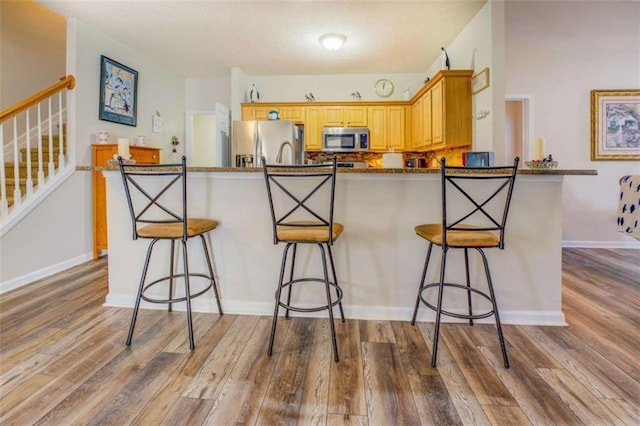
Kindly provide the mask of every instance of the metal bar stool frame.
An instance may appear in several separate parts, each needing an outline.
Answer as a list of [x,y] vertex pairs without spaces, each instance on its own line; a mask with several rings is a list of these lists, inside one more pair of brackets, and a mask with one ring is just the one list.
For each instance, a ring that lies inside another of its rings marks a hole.
[[[447,166],[445,158],[441,158],[442,224],[429,224],[416,226],[416,233],[430,242],[428,248],[411,323],[414,326],[420,302],[436,312],[436,316],[433,340],[431,367],[436,367],[441,315],[468,320],[471,326],[474,320],[495,316],[496,325],[505,368],[510,368],[494,289],[488,261],[484,252],[484,248],[495,248],[504,249],[505,228],[515,182],[519,160],[516,156],[513,166],[477,167]],[[448,249],[464,249],[466,285],[455,283],[445,282]],[[467,293],[468,314],[462,314],[442,309],[444,287],[461,289]],[[475,249],[481,256],[487,283],[488,293],[472,287],[469,269],[469,249]],[[449,220],[447,213],[447,197],[448,187],[458,195],[469,201],[474,206],[462,215],[451,215],[455,220]],[[480,198],[470,195],[459,181],[467,180],[496,181],[494,191]],[[442,251],[439,281],[425,284],[425,280],[432,251],[434,245],[440,246]],[[492,309],[482,313],[474,313],[472,307],[472,294],[478,295],[491,302]],[[504,204],[500,206],[500,214],[492,214],[486,210],[492,202],[498,203],[497,197],[505,191]],[[437,305],[430,303],[423,293],[430,288],[438,288]],[[480,226],[469,225],[463,222],[478,215],[482,215],[489,224]],[[469,239],[466,244],[463,239],[476,235],[487,236],[487,231],[495,235],[492,239],[479,243]],[[450,236],[459,236],[463,238],[456,242],[450,242]]]
[[[182,163],[147,165],[125,164],[120,156],[118,162],[132,223],[133,241],[139,238],[151,240],[148,247],[142,272],[126,343],[127,347],[131,344],[141,299],[151,303],[167,303],[168,312],[172,312],[173,303],[186,302],[187,321],[189,338],[189,346],[191,350],[195,349],[193,330],[191,300],[206,293],[209,289],[213,289],[219,313],[223,314],[209,250],[204,235],[217,227],[218,222],[212,219],[187,218],[187,198],[186,157],[182,156]],[[169,240],[171,253],[169,274],[151,282],[145,283],[149,265],[156,242]],[[190,272],[187,242],[192,237],[200,237],[207,265],[208,273]],[[169,293],[167,299],[160,299],[146,295],[145,292],[158,284],[169,280]],[[150,177],[164,177],[170,181],[162,187],[151,192],[141,181]],[[177,212],[165,206],[168,195],[177,191],[181,191],[181,212]],[[183,255],[183,273],[175,274],[174,265],[177,239],[181,242]],[[192,294],[190,277],[200,277],[209,281],[205,287]],[[185,288],[185,295],[180,297],[174,296],[174,280],[184,278]],[[147,199],[139,206],[134,206],[131,192]],[[152,214],[161,215],[156,217],[150,218]]]
[[[289,311],[300,312],[314,312],[328,310],[335,363],[339,361],[333,309],[336,305],[339,307],[342,323],[345,319],[342,304],[343,292],[338,283],[331,246],[342,231],[342,225],[334,223],[333,219],[335,195],[335,183],[337,164],[336,158],[329,164],[305,165],[269,165],[263,156],[262,161],[272,222],[273,244],[285,243],[282,258],[278,285],[275,295],[276,300],[267,354],[272,355],[280,306],[285,309],[285,317],[289,319]],[[323,272],[323,278],[307,277],[293,279],[298,244],[314,244],[320,249]],[[316,282],[324,284],[327,301],[325,305],[304,308],[291,305],[291,294],[293,285],[304,282]],[[327,228],[326,239],[322,238],[318,240],[281,237],[279,231],[283,227],[304,230]],[[327,185],[330,187],[328,217],[325,217],[309,206],[308,202]],[[302,196],[294,194],[287,186],[284,180],[317,178],[319,182]],[[275,189],[294,202],[294,206],[282,214],[277,214],[273,194]],[[312,221],[293,220],[293,214],[303,209]],[[289,252],[293,247],[288,280],[284,282]],[[283,288],[287,288],[286,302],[281,299]],[[331,289],[335,290],[335,299],[332,295]],[[329,268],[331,272],[332,281],[329,276]]]

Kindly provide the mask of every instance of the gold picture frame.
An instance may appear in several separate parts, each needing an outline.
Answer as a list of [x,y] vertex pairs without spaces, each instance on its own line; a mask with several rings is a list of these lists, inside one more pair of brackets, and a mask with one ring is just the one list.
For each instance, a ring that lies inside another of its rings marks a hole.
[[475,94],[489,87],[490,85],[490,79],[489,68],[484,68],[483,70],[477,73],[472,76],[472,94]]
[[629,90],[591,90],[591,161],[606,160],[640,160],[640,90],[633,89]]

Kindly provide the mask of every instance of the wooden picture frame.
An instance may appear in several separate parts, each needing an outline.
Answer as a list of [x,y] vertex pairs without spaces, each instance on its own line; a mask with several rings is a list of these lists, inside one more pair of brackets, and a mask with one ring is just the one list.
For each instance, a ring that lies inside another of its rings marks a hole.
[[101,60],[99,118],[98,119],[136,127],[137,125],[137,96],[138,72],[133,69],[102,55]]
[[591,160],[595,161],[602,160],[640,160],[640,90],[591,90]]
[[489,68],[485,68],[472,76],[472,94],[475,94],[489,87],[490,85],[490,79]]

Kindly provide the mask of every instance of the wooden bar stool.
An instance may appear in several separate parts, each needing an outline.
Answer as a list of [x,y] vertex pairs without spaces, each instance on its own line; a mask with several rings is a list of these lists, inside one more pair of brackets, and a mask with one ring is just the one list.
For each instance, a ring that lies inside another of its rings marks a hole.
[[[431,366],[436,366],[441,315],[468,320],[470,325],[477,319],[495,316],[496,324],[505,367],[510,368],[494,290],[488,262],[484,250],[490,248],[504,249],[505,228],[519,160],[516,156],[513,166],[495,167],[469,167],[447,166],[444,158],[441,159],[442,207],[442,222],[419,225],[415,227],[416,234],[429,242],[427,253],[411,324],[415,325],[416,318],[420,302],[436,312]],[[464,249],[466,284],[445,282],[448,249]],[[469,249],[475,249],[480,255],[483,263],[488,289],[484,291],[472,287],[469,269]],[[460,289],[467,293],[468,313],[453,312],[442,309],[444,288]],[[433,245],[440,246],[442,251],[439,281],[425,284],[425,279]],[[491,302],[492,307],[488,312],[474,313],[472,306],[472,295],[477,295]],[[450,211],[453,199],[464,201],[469,207],[455,214]],[[437,306],[428,301],[425,292],[433,288],[437,289]]]
[[[130,347],[141,299],[153,303],[166,303],[171,313],[173,303],[186,302],[187,320],[190,348],[194,349],[191,300],[212,289],[220,315],[223,314],[210,256],[204,235],[218,226],[218,220],[203,218],[187,218],[187,194],[186,159],[183,155],[181,164],[136,165],[124,164],[122,158],[118,158],[119,165],[132,222],[133,239],[143,238],[151,240],[146,255],[126,344]],[[146,284],[145,282],[154,246],[158,241],[170,241],[171,254],[169,264],[169,274]],[[189,271],[188,240],[195,237],[200,237],[208,271],[203,273]],[[181,244],[183,256],[183,273],[176,273],[174,266],[175,244],[178,240]],[[149,290],[158,284],[168,282],[168,297],[161,299],[151,295]],[[177,278],[184,281],[185,295],[181,296],[174,296],[174,283]],[[191,282],[193,278],[206,283],[193,292]]]
[[[344,230],[343,225],[333,222],[335,192],[336,158],[330,164],[314,165],[268,165],[263,156],[262,161],[273,226],[273,244],[285,243],[281,265],[279,281],[275,296],[276,301],[268,350],[268,354],[272,355],[273,346],[280,306],[286,309],[285,316],[289,317],[289,311],[302,312],[314,312],[328,310],[333,347],[334,361],[339,361],[333,309],[338,304],[343,323],[345,319],[341,302],[343,294],[337,280],[331,247]],[[323,276],[294,278],[297,248],[299,244],[316,245],[320,250]],[[291,300],[292,287],[305,282],[314,282],[323,284],[327,302],[319,306],[305,307],[293,306]],[[290,249],[293,249],[289,270],[288,281],[284,279]],[[287,288],[286,300],[282,301],[282,291]],[[329,275],[329,266],[331,270],[331,279]]]

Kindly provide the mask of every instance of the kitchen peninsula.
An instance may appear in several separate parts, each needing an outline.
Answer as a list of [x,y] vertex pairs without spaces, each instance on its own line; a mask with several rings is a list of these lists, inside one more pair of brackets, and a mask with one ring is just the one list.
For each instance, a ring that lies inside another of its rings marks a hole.
[[[410,320],[427,246],[413,231],[416,224],[440,221],[440,177],[438,169],[355,169],[339,170],[336,186],[335,220],[346,226],[343,235],[333,247],[337,273],[344,292],[343,303],[348,318]],[[262,169],[214,168],[189,168],[188,181],[189,216],[194,217],[210,217],[220,220],[220,227],[209,234],[223,307],[225,313],[271,315],[281,259],[281,249],[272,244],[272,229]],[[488,252],[502,320],[506,324],[565,325],[561,305],[562,188],[564,175],[596,175],[594,170],[535,170],[523,169],[518,172],[507,228],[505,251]],[[106,300],[107,306],[133,306],[147,243],[131,240],[131,224],[119,171],[112,168],[104,172],[107,190],[109,254],[109,290]],[[298,265],[317,275],[316,251],[298,250]],[[303,302],[323,299],[322,289],[301,288],[292,295]],[[216,313],[213,294],[193,300],[193,310]],[[479,277],[480,287],[485,284],[479,259],[471,253],[472,279]],[[466,298],[446,300],[454,309],[466,309]],[[166,271],[159,269],[162,262],[151,263],[150,280]],[[419,311],[418,321],[432,320],[434,313],[425,309]],[[193,256],[193,271],[204,270],[204,260]],[[463,281],[462,270],[452,271],[447,281]],[[434,282],[437,271],[435,267],[428,272]],[[483,309],[485,301],[475,298],[479,309]],[[317,295],[308,294],[318,289]]]

